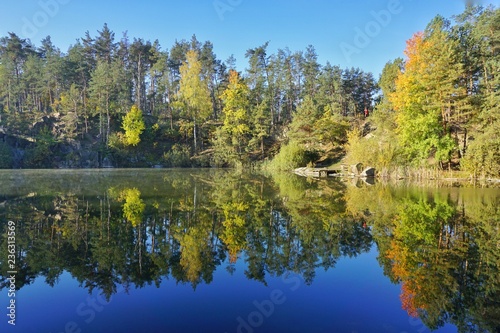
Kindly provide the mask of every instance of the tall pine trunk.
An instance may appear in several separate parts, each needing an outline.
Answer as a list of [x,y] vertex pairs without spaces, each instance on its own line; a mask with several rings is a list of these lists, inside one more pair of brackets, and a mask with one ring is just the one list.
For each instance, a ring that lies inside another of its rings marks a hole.
[[197,152],[197,128],[196,117],[196,113],[194,113],[194,126],[193,131],[194,147],[194,154],[198,153]]

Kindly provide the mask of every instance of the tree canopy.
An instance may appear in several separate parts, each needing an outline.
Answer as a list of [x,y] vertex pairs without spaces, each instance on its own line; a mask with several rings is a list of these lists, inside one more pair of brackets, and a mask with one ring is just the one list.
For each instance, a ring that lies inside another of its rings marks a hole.
[[152,41],[129,37],[125,32],[119,40],[107,24],[93,36],[89,31],[64,53],[54,45],[48,35],[38,47],[12,32],[0,39],[0,121],[4,142],[5,167],[102,167],[104,162],[115,167],[184,166],[233,166],[252,165],[278,156],[282,148],[292,144],[285,152],[302,156],[288,156],[282,159],[315,164],[335,164],[347,154],[347,161],[383,168],[416,167],[465,171],[476,177],[498,177],[500,172],[499,127],[498,107],[500,103],[498,66],[499,62],[499,9],[471,5],[461,14],[450,19],[436,16],[424,30],[409,38],[403,58],[388,61],[379,78],[359,68],[341,68],[330,63],[319,64],[316,49],[311,44],[303,51],[293,51],[286,48],[269,53],[269,42],[246,50],[247,69],[237,72],[234,56],[222,62],[214,52],[214,46],[210,41],[200,42],[194,34],[190,40],[178,40],[168,49],[163,49],[158,40]]

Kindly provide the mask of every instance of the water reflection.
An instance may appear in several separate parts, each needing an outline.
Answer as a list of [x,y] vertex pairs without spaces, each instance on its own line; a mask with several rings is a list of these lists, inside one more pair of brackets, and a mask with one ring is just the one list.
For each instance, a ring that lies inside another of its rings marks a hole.
[[362,216],[373,228],[372,233],[379,250],[379,261],[390,280],[401,283],[401,305],[411,316],[420,317],[430,329],[436,329],[448,322],[457,326],[459,332],[470,332],[483,331],[497,332],[500,327],[500,232],[500,197],[497,190],[460,189],[419,190],[408,188],[397,189],[380,185],[374,188],[348,188],[346,194],[348,209],[355,215]]
[[[3,174],[0,181],[1,222],[12,220],[17,222],[17,289],[29,284],[42,275],[50,286],[55,285],[63,272],[67,271],[90,291],[98,288],[108,300],[122,285],[125,289],[161,283],[162,279],[171,278],[196,288],[200,283],[211,284],[216,267],[223,265],[232,273],[239,260],[244,262],[246,278],[266,284],[268,278],[292,272],[300,275],[307,284],[313,283],[318,269],[332,269],[340,257],[354,257],[369,250],[375,243],[379,251],[379,261],[388,279],[401,285],[401,305],[410,315],[420,317],[430,329],[436,329],[448,322],[456,325],[460,332],[497,331],[500,326],[500,237],[499,233],[500,199],[498,190],[460,189],[418,189],[410,187],[393,187],[382,184],[354,186],[333,180],[314,181],[282,173],[268,177],[220,171],[112,171],[68,173],[34,173]],[[0,247],[0,271],[8,272],[6,238],[2,237]]]

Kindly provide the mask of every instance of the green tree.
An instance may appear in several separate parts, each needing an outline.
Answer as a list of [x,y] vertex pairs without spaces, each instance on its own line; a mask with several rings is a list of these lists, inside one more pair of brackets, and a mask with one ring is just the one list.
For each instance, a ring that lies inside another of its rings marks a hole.
[[151,64],[150,58],[152,46],[151,42],[140,39],[135,39],[129,48],[128,53],[129,62],[128,63],[131,74],[132,84],[134,93],[134,103],[142,110],[146,110],[146,77]]
[[299,106],[293,116],[289,131],[288,136],[291,140],[295,141],[301,144],[312,145],[316,140],[315,131],[317,130],[315,127],[315,122],[320,118],[320,112],[316,104],[311,96],[305,95],[303,102]]
[[61,93],[60,99],[58,103],[59,109],[61,113],[61,123],[59,135],[61,139],[66,140],[74,140],[77,138],[78,134],[84,131],[80,128],[81,124],[82,104],[82,95],[81,93],[75,84],[72,84],[68,92]]
[[396,80],[402,71],[404,67],[404,61],[402,58],[398,58],[393,61],[387,62],[382,71],[379,79],[378,84],[382,92],[383,99],[385,99],[389,104],[389,96],[396,91]]
[[237,163],[242,163],[244,155],[248,146],[250,129],[249,124],[249,90],[247,86],[239,77],[236,71],[231,70],[229,76],[229,82],[228,86],[221,96],[224,105],[222,113],[223,125],[216,131],[214,143],[216,162],[219,164],[229,163],[233,165]]
[[249,146],[253,149],[259,149],[262,157],[266,156],[265,155],[265,147],[264,143],[265,139],[269,137],[270,130],[269,115],[269,109],[267,101],[264,101],[259,104],[252,107],[250,116],[251,128],[251,138],[249,142]]
[[249,65],[246,76],[248,85],[251,90],[251,95],[250,100],[253,106],[257,108],[267,107],[265,110],[261,110],[260,114],[268,116],[266,120],[270,127],[271,133],[275,127],[276,110],[275,109],[274,96],[272,96],[272,87],[269,64],[269,58],[267,55],[267,48],[270,42],[267,42],[260,46],[246,51],[245,56],[248,59]]
[[478,96],[481,101],[480,112],[475,119],[471,120],[470,143],[464,153],[463,165],[465,169],[471,172],[476,176],[491,177],[498,177],[500,172],[500,76],[497,72],[500,65],[499,55],[500,31],[500,9],[493,10],[489,8],[478,17],[477,22],[472,31],[472,35],[475,39],[475,45],[479,54],[476,60],[479,64],[481,70],[479,74]]
[[318,142],[325,144],[330,144],[334,146],[338,146],[344,144],[347,139],[347,132],[350,126],[349,122],[345,118],[338,114],[327,108],[321,117],[316,121],[314,125],[315,129],[315,135],[317,138]]
[[448,37],[447,22],[438,16],[428,27],[425,33],[419,33],[409,40],[405,52],[408,58],[405,64],[405,69],[397,78],[395,92],[389,97],[396,111],[396,119],[398,138],[406,159],[415,165],[427,164],[429,157],[434,157],[439,164],[444,160],[448,160],[455,144],[449,134],[448,124],[456,106],[456,99],[463,93],[457,86],[457,80],[462,76],[461,65],[457,58],[457,43]]
[[[123,69],[119,61],[115,61],[110,63],[100,60],[97,64],[96,70],[92,73],[92,77],[90,83],[90,90],[91,102],[99,119],[99,135],[102,141],[106,146],[109,142],[109,137],[111,133],[111,123],[112,117],[116,115],[119,111],[118,103],[120,94],[123,88],[122,83],[124,79],[124,74]],[[121,101],[121,107],[126,107],[126,104]]]

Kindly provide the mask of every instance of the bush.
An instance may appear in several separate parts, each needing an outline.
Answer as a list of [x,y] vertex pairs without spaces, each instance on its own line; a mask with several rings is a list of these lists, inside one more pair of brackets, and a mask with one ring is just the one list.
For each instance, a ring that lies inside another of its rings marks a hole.
[[366,166],[371,166],[380,170],[383,169],[387,169],[396,166],[398,163],[398,149],[397,140],[394,135],[388,132],[382,133],[378,130],[366,137],[361,137],[361,130],[356,128],[349,132],[348,135],[347,155],[346,162],[349,164],[354,164],[361,163]]
[[469,145],[466,153],[461,164],[465,170],[471,172],[475,177],[479,176],[484,177],[500,177],[500,137],[491,130],[478,136]]
[[169,167],[187,167],[191,166],[190,154],[190,150],[189,146],[185,145],[175,144],[168,152],[164,154],[164,158],[165,164]]
[[287,171],[292,170],[296,168],[305,166],[316,159],[317,159],[318,155],[316,152],[307,151],[299,144],[293,141],[292,141],[287,144],[281,147],[280,151],[274,158],[266,167],[268,170]]

